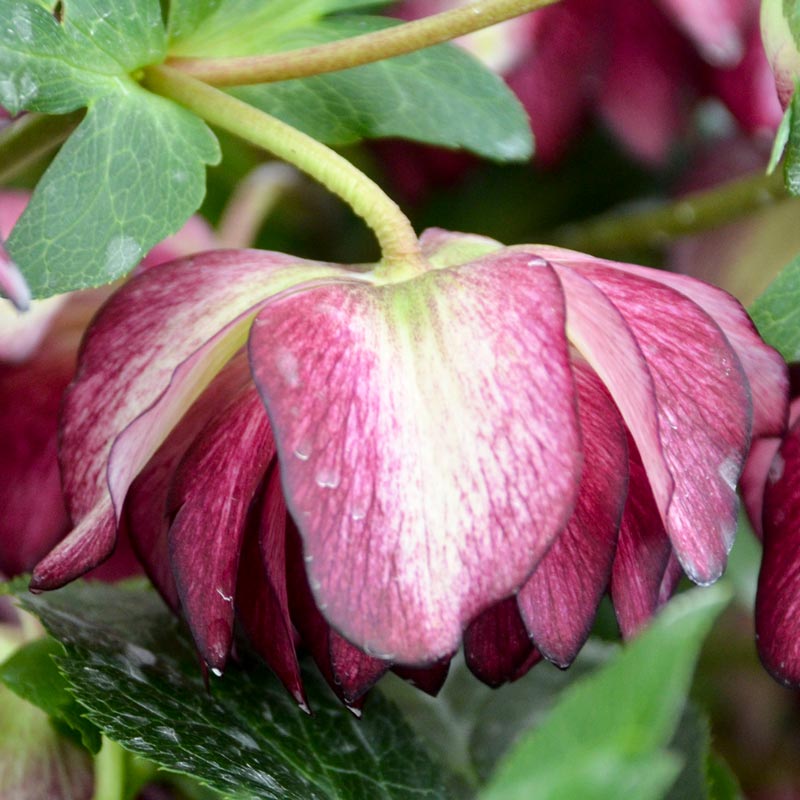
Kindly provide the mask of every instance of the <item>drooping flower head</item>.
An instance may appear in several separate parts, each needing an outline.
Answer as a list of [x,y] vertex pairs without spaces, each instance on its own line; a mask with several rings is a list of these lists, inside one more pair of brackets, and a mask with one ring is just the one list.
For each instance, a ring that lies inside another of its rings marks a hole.
[[[212,669],[220,672],[230,649],[235,611],[290,690],[300,697],[292,631],[294,625],[326,666],[351,683],[351,700],[392,665],[434,685],[469,627],[467,651],[474,669],[496,683],[544,656],[566,666],[582,644],[608,581],[625,631],[632,632],[670,591],[677,564],[695,581],[706,584],[720,577],[736,526],[736,485],[753,434],[781,434],[786,420],[786,370],[780,358],[760,341],[742,308],[725,293],[690,279],[545,246],[504,247],[488,239],[433,230],[421,238],[427,269],[389,278],[380,267],[368,273],[261,251],[218,251],[166,264],[135,277],[110,298],[87,333],[77,375],[67,395],[61,427],[61,457],[67,503],[77,527],[34,571],[34,588],[56,588],[109,555],[122,519],[163,596],[186,616],[201,654]],[[494,664],[500,624],[517,631],[514,664]]]

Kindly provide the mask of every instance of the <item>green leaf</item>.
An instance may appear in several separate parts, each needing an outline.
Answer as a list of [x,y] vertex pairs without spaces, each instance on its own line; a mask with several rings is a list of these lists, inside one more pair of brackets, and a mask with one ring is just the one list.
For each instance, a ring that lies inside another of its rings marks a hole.
[[63,647],[52,638],[47,637],[25,644],[0,666],[0,680],[16,694],[44,711],[58,724],[59,729],[68,731],[90,752],[97,753],[101,745],[101,736],[98,728],[84,716],[84,711],[69,691],[67,682],[58,670],[54,659],[65,654]]
[[503,762],[480,796],[481,800],[512,800],[532,797],[557,800],[614,799],[621,797],[660,798],[680,770],[680,761],[666,751],[681,714],[701,643],[711,624],[729,598],[723,587],[691,591],[674,599],[649,628],[600,671],[569,689],[543,724],[526,735]]
[[[451,148],[463,148],[495,161],[524,161],[532,155],[533,141],[526,113],[517,98],[502,80],[468,53],[452,45],[440,45],[399,57],[343,71],[302,79],[235,89],[232,94],[329,144],[343,145],[365,138],[398,137]],[[323,43],[391,27],[395,22],[383,18],[346,16],[328,19],[313,26],[292,31],[281,39],[281,50]]]
[[792,126],[793,106],[790,102],[784,113],[774,139],[769,162],[766,171],[768,175],[773,173],[781,159],[788,143]]
[[750,309],[750,314],[764,340],[778,351],[788,363],[800,359],[800,256],[782,270],[766,290],[753,304]]
[[796,0],[783,0],[782,6],[787,25],[796,45],[800,43],[800,6]]
[[388,0],[174,0],[170,4],[168,27],[171,55],[181,56],[221,57],[269,52],[284,33],[297,26],[312,22],[328,14],[386,5]]
[[26,0],[0,0],[0,103],[13,113],[30,110],[52,113],[64,113],[85,106],[92,100],[118,90],[121,83],[130,83],[127,74],[144,65],[163,60],[166,50],[166,39],[158,0],[115,0],[114,4],[98,3],[94,0],[70,0],[66,5],[63,21],[59,22],[42,4]]
[[205,164],[219,161],[219,149],[215,138],[203,121],[173,103],[135,87],[92,104],[85,119],[63,147],[39,183],[28,206],[8,240],[8,250],[23,271],[35,296],[40,297],[110,282],[128,273],[155,244],[178,230],[202,201],[205,190]]
[[315,675],[304,676],[315,716],[306,716],[264,666],[248,662],[245,669],[232,666],[222,680],[213,680],[210,693],[205,689],[189,637],[150,589],[86,583],[74,584],[56,593],[21,597],[24,606],[39,616],[51,634],[65,645],[66,657],[58,661],[78,700],[87,707],[89,717],[111,739],[172,771],[192,774],[219,792],[268,800],[340,800],[438,799],[446,796],[442,769],[430,761],[394,706],[377,694],[369,699],[361,721],[344,709]]

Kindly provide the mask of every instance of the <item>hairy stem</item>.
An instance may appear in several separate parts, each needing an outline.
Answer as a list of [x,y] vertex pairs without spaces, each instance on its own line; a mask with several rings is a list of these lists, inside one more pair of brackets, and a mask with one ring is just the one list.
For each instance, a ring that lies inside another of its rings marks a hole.
[[789,196],[784,187],[782,170],[778,170],[771,175],[760,174],[735,180],[710,189],[694,193],[638,211],[606,214],[590,220],[565,227],[555,232],[553,239],[556,244],[585,252],[605,252],[645,246],[660,246],[673,239],[711,229],[735,220],[767,205],[787,200]]
[[417,51],[493,25],[554,3],[559,0],[477,0],[467,5],[379,31],[321,45],[258,56],[222,59],[174,58],[169,61],[169,65],[211,85],[222,86],[246,85],[279,81],[337,71]]
[[424,261],[414,229],[397,204],[387,196],[379,186],[337,153],[314,139],[273,117],[237,99],[169,67],[150,67],[146,72],[145,85],[152,91],[176,101],[207,121],[269,151],[312,177],[351,206],[375,233],[382,251],[382,271],[388,279],[402,279],[424,271]]

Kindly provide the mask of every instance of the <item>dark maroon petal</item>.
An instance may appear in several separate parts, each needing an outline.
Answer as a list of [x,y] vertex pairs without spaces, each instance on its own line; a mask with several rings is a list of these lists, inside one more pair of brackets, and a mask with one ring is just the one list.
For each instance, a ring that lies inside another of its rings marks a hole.
[[392,667],[393,672],[416,688],[432,696],[436,697],[443,686],[449,673],[451,658],[448,657],[430,666],[424,667],[411,667],[399,665]]
[[453,652],[459,644],[463,626],[485,605],[516,591],[569,518],[576,495],[580,460],[573,382],[564,335],[564,310],[560,282],[543,260],[504,250],[456,268],[433,271],[415,280],[381,287],[341,284],[286,295],[268,304],[255,322],[249,343],[252,368],[276,431],[287,503],[303,537],[311,586],[325,616],[342,635],[369,653],[404,664],[429,663]]
[[248,509],[275,451],[269,423],[255,387],[249,386],[212,420],[196,439],[177,469],[168,501],[168,511],[176,511],[168,536],[170,557],[182,608],[200,652],[212,671],[219,672],[224,668],[232,641],[236,584],[241,545]]
[[516,597],[520,613],[533,642],[544,657],[563,668],[569,666],[588,637],[599,604],[606,590],[611,570],[628,483],[628,459],[625,428],[610,395],[596,374],[581,359],[574,362],[584,461],[579,495],[572,518]]
[[789,686],[800,686],[800,423],[795,423],[776,456],[769,471],[764,498],[763,529],[764,548],[756,600],[756,635],[759,654],[766,668],[776,679]]
[[249,515],[242,548],[236,592],[236,612],[253,646],[274,672],[302,709],[309,710],[295,649],[294,634],[290,618],[286,590],[285,540],[286,534],[286,511],[280,488],[280,481],[275,459],[258,502],[254,504]]
[[541,656],[533,645],[517,606],[516,598],[511,597],[497,603],[485,610],[474,619],[464,632],[464,650],[466,663],[475,676],[492,688],[522,677],[521,667],[528,664],[528,669],[541,660]]
[[[286,561],[288,594],[292,620],[300,635],[303,643],[310,653],[322,675],[333,691],[356,715],[360,716],[360,708],[364,700],[364,694],[357,694],[363,680],[369,681],[378,671],[382,675],[392,664],[369,656],[351,645],[350,650],[343,646],[348,643],[334,632],[318,608],[306,575],[302,540],[291,518],[287,518]],[[334,656],[342,661],[338,666],[342,671],[338,676],[335,670]],[[333,635],[338,641],[335,654],[331,644]],[[342,683],[343,678],[348,681],[346,685]]]
[[125,515],[132,545],[147,574],[169,606],[176,612],[180,604],[169,556],[168,533],[172,518],[166,507],[174,473],[190,446],[214,416],[232,400],[250,381],[249,367],[241,351],[220,373],[187,412],[133,483],[125,501]]
[[660,513],[653,497],[648,478],[634,443],[629,440],[629,487],[613,565],[610,589],[616,615],[623,637],[629,638],[635,635],[651,618],[661,605],[660,591],[672,552],[672,546],[663,525]]
[[336,693],[341,695],[347,705],[351,705],[364,695],[392,667],[391,662],[369,656],[332,630],[329,637],[329,654],[334,683],[338,688]]

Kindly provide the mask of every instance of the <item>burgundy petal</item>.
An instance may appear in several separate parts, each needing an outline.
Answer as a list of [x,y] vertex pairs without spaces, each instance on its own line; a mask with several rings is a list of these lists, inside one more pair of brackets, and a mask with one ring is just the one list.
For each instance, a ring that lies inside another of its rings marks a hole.
[[756,600],[756,635],[759,654],[767,670],[782,683],[795,687],[800,685],[800,550],[800,423],[795,423],[783,443],[770,468],[764,497],[763,530],[764,548]]
[[34,572],[33,588],[57,588],[100,561],[114,548],[116,520],[130,484],[187,409],[244,341],[253,316],[267,297],[303,281],[341,273],[336,268],[275,253],[255,251],[220,251],[172,262],[140,273],[115,293],[96,318],[84,341],[77,376],[66,396],[62,418],[60,457],[67,505],[77,528]]
[[476,617],[464,631],[464,651],[466,663],[475,676],[492,688],[522,677],[522,667],[530,668],[543,658],[533,645],[517,606],[516,598],[511,597],[494,604]]
[[[321,673],[335,694],[358,716],[365,696],[359,689],[366,683],[365,692],[392,664],[372,657],[352,646],[334,632],[319,610],[308,582],[304,561],[302,540],[294,525],[288,517],[286,548],[287,584],[292,620]],[[335,636],[337,642],[332,648],[332,640]]]
[[0,364],[0,509],[0,572],[10,577],[30,570],[57,542],[68,530],[69,525],[63,501],[57,459],[57,417],[62,395],[72,375],[74,359],[62,358],[60,353],[44,350],[33,359],[20,365]]
[[625,428],[608,392],[596,374],[581,360],[576,360],[573,367],[576,381],[584,460],[579,496],[571,519],[517,596],[519,610],[529,634],[543,656],[563,668],[569,666],[588,637],[599,604],[606,590],[614,556],[628,484],[628,459]]
[[648,478],[634,443],[629,440],[629,487],[612,572],[610,590],[618,623],[624,638],[631,638],[648,622],[660,606],[660,590],[672,552],[672,548],[651,490]]
[[568,253],[564,254],[568,268],[553,260],[565,287],[569,311],[568,334],[607,385],[639,449],[657,503],[674,548],[686,572],[695,582],[703,584],[716,580],[722,572],[736,531],[738,502],[735,489],[750,441],[751,413],[750,394],[738,356],[714,320],[695,302],[660,282]]
[[340,284],[287,295],[270,303],[256,321],[249,341],[252,369],[276,430],[286,498],[304,539],[311,587],[329,622],[366,651],[400,663],[429,663],[452,652],[460,642],[462,628],[481,608],[517,589],[563,526],[573,508],[580,462],[572,377],[566,348],[561,287],[552,270],[540,259],[503,251],[456,268],[436,270],[412,281],[381,287]]
[[194,403],[132,484],[125,502],[125,515],[132,544],[149,577],[169,606],[176,612],[180,604],[169,557],[168,532],[172,518],[167,509],[167,501],[174,473],[190,446],[215,414],[227,405],[250,381],[249,367],[241,351],[220,373]]
[[302,709],[309,710],[295,649],[294,634],[289,612],[286,584],[286,566],[285,549],[287,513],[281,492],[277,461],[274,460],[261,497],[251,510],[242,548],[236,594],[236,611],[253,646],[274,672]]
[[232,641],[236,582],[242,538],[249,506],[274,454],[274,442],[267,417],[255,388],[250,385],[213,419],[197,438],[177,468],[167,508],[177,512],[168,534],[170,558],[182,608],[200,652],[212,671],[219,672],[224,668]]
[[436,697],[443,686],[449,673],[451,658],[447,657],[427,667],[411,667],[399,665],[392,666],[392,671],[401,678],[407,681],[416,688],[432,696]]

